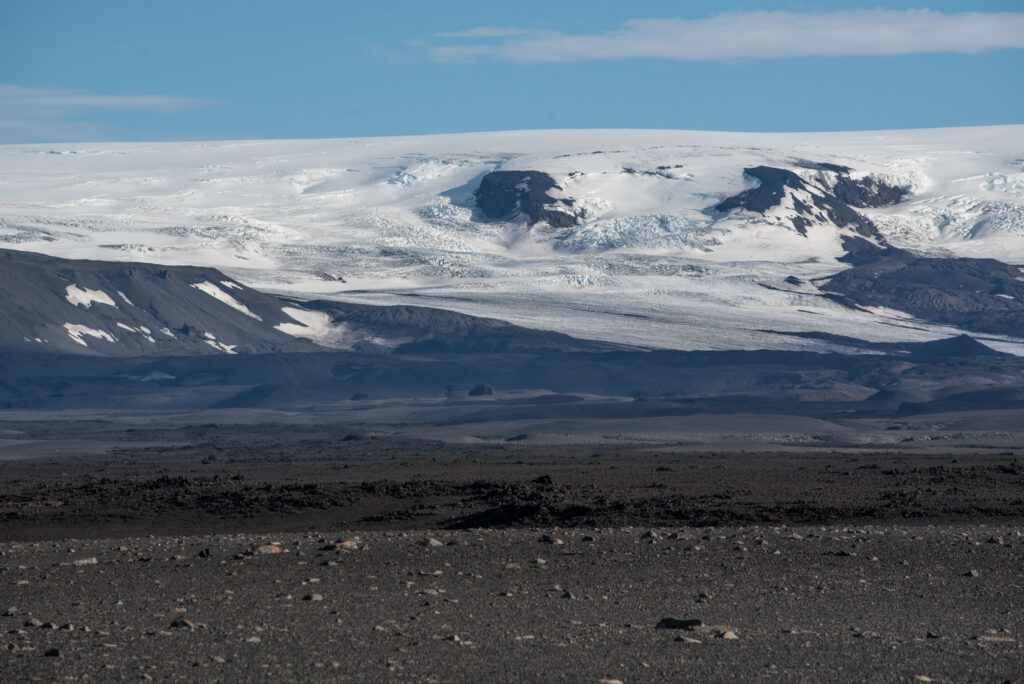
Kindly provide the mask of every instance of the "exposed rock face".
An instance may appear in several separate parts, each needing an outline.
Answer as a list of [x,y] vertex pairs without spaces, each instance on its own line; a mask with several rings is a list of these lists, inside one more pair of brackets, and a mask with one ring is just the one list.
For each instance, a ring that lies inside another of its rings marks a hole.
[[549,191],[562,189],[549,174],[538,171],[497,171],[486,174],[475,194],[477,206],[486,217],[493,220],[512,220],[524,216],[529,225],[544,222],[553,227],[569,227],[578,225],[579,219],[573,211],[574,200],[567,198],[553,198]]
[[897,203],[902,200],[906,193],[904,189],[886,184],[870,177],[854,180],[847,175],[840,175],[831,190],[837,199],[850,206],[860,208],[889,206]]
[[790,170],[766,166],[760,166],[744,169],[745,174],[759,181],[758,185],[723,201],[714,207],[716,211],[723,212],[739,209],[764,215],[771,209],[782,206],[786,196],[791,197],[794,215],[789,218],[795,230],[806,236],[808,228],[817,223],[830,223],[839,228],[851,229],[858,235],[885,243],[872,222],[853,208],[888,206],[899,201],[906,194],[904,190],[870,177],[852,178],[848,167],[831,164],[800,163],[801,167],[813,172],[812,178],[806,178]]
[[924,258],[900,249],[876,249],[862,250],[857,259],[850,259],[854,267],[836,274],[824,282],[823,289],[841,295],[846,301],[861,306],[879,306],[899,310],[927,320],[955,326],[968,330],[1024,337],[1024,272],[1020,267],[989,259],[953,258]]

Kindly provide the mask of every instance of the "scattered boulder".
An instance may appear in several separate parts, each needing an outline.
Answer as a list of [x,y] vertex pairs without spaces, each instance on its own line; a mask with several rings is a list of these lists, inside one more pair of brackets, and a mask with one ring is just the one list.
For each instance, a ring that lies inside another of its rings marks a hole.
[[282,548],[277,544],[267,544],[256,547],[252,552],[256,555],[269,555],[282,553]]

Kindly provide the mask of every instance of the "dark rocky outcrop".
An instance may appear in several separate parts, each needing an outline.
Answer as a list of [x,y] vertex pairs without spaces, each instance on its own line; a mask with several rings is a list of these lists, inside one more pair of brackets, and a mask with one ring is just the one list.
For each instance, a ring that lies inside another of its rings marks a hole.
[[781,204],[787,190],[804,191],[809,195],[809,203],[794,197],[794,208],[797,215],[792,218],[792,226],[803,235],[807,235],[807,229],[815,223],[830,222],[838,228],[849,228],[859,235],[884,244],[883,239],[872,222],[853,208],[889,206],[901,200],[907,191],[870,177],[852,179],[849,167],[830,164],[815,164],[807,162],[798,165],[818,172],[813,180],[806,179],[791,170],[767,166],[760,166],[743,169],[746,175],[758,181],[756,186],[724,200],[713,208],[720,213],[738,209],[763,214]]
[[899,202],[906,195],[906,191],[902,188],[886,184],[870,177],[854,180],[846,175],[839,175],[835,183],[832,187],[832,192],[838,200],[852,207],[865,208],[890,206]]
[[497,171],[486,174],[474,195],[477,206],[485,217],[492,220],[515,220],[523,217],[529,225],[543,222],[553,227],[569,227],[578,225],[579,219],[573,211],[574,200],[567,198],[555,198],[550,195],[551,190],[562,190],[550,175],[539,171]]
[[715,211],[726,212],[736,209],[740,209],[763,214],[768,210],[779,205],[785,195],[785,188],[798,189],[806,189],[806,185],[802,178],[792,171],[766,166],[744,168],[744,174],[759,181],[758,185],[724,200],[715,206]]
[[1024,337],[1024,272],[1020,267],[989,259],[921,257],[901,249],[860,249],[857,259],[848,259],[854,266],[827,279],[821,285],[823,290],[840,296],[840,300],[853,305],[887,307],[908,313],[922,319],[973,331]]

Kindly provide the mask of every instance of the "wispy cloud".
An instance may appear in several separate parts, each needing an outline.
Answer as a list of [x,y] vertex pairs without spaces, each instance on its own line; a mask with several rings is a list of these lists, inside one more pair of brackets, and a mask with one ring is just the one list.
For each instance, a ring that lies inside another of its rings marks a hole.
[[440,38],[496,38],[518,36],[532,33],[530,29],[525,29],[509,27],[495,27],[483,26],[461,31],[451,32],[446,32],[433,34],[433,37]]
[[196,107],[220,104],[216,100],[160,95],[105,95],[78,90],[47,88],[33,88],[9,84],[0,84],[0,143],[32,142],[81,141],[110,137],[112,132],[101,124],[75,119],[89,113],[120,111],[135,111],[157,113],[173,113]]
[[[444,62],[468,62],[486,59],[515,62],[566,62],[644,58],[695,61],[853,56],[884,56],[942,52],[976,54],[1005,49],[1024,48],[1024,13],[1008,12],[996,13],[974,12],[946,13],[929,10],[898,10],[874,9],[803,13],[783,11],[730,12],[703,19],[638,19],[627,21],[620,29],[600,34],[569,34],[564,32],[487,27],[436,35],[430,45],[431,58]],[[436,38],[491,39],[484,42],[439,44]]]

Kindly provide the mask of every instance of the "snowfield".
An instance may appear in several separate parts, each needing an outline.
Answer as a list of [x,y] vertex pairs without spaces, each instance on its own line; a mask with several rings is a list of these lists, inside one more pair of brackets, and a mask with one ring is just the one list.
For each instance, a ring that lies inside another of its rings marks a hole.
[[[811,226],[804,237],[787,222],[797,195],[762,215],[739,211],[721,214],[711,207],[755,184],[742,169],[764,164],[799,171],[802,162],[837,164],[910,191],[905,200],[891,207],[862,210],[891,244],[923,253],[993,258],[1024,264],[1024,126],[996,127],[852,133],[762,134],[679,131],[535,131],[370,139],[0,146],[0,246],[63,257],[217,267],[241,283],[264,291],[356,302],[434,306],[593,339],[674,349],[836,349],[842,345],[786,335],[793,332],[820,331],[875,341],[926,340],[957,333],[890,310],[854,311],[821,296],[814,282],[845,268],[839,231],[827,225]],[[473,193],[486,173],[497,170],[538,170],[552,175],[581,218],[580,226],[559,229],[518,220],[486,222],[474,205]],[[343,345],[344,330],[333,330],[324,317],[297,308],[284,312],[296,322],[277,326],[282,332]],[[200,282],[193,287],[256,319],[230,292],[237,284]],[[74,304],[116,306],[113,294],[84,290],[70,284],[66,298]],[[1024,350],[1016,340],[995,338],[987,343],[1012,352]],[[68,334],[80,344],[95,331],[68,328]]]

